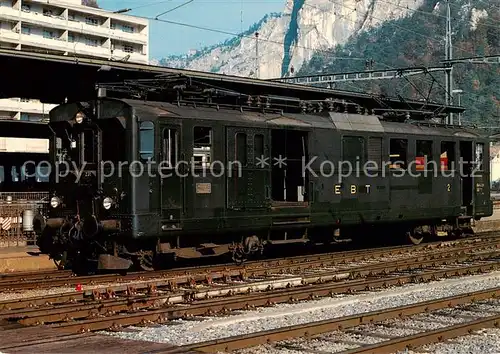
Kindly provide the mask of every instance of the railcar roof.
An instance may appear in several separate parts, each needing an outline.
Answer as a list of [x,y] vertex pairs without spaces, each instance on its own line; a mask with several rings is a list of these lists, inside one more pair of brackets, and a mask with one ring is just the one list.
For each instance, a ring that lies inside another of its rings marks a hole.
[[465,127],[451,126],[446,127],[430,123],[405,123],[386,121],[375,115],[350,114],[331,112],[324,112],[320,114],[265,113],[223,109],[218,110],[215,108],[203,106],[199,107],[187,106],[179,106],[163,102],[151,102],[132,100],[122,100],[134,108],[141,119],[166,118],[212,120],[284,126],[331,129],[342,131],[357,132],[367,132],[397,134],[475,138],[482,136],[480,131]]

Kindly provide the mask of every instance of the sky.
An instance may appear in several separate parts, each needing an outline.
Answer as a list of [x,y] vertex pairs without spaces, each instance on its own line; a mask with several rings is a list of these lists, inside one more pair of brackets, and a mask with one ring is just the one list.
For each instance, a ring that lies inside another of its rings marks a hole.
[[[272,12],[281,12],[284,8],[285,0],[192,0],[190,3],[160,17],[160,19],[179,22],[233,33],[240,33],[259,20],[266,14]],[[174,54],[184,54],[193,49],[199,49],[205,46],[215,44],[232,36],[228,35],[171,24],[153,20],[150,23],[150,59],[157,59]],[[100,8],[113,11],[125,8],[133,9],[126,14],[154,18],[164,12],[191,0],[97,0]]]

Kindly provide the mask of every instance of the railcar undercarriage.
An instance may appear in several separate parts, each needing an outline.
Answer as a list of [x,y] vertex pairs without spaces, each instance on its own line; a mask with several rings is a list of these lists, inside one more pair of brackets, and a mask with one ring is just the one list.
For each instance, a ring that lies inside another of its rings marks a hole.
[[181,260],[197,260],[220,257],[230,257],[237,264],[262,256],[271,248],[275,249],[294,244],[302,244],[305,249],[308,245],[329,244],[350,241],[357,245],[409,244],[417,245],[425,241],[435,240],[439,238],[460,238],[474,235],[470,216],[423,223],[406,223],[346,226],[333,225],[318,227],[300,227],[291,229],[246,231],[244,235],[234,232],[218,235],[210,234],[210,240],[218,239],[219,243],[204,242],[208,235],[200,235],[196,238],[192,235],[179,235],[172,239],[159,238],[155,237],[132,239],[116,232],[119,223],[108,221],[104,223],[99,222],[92,217],[77,219],[48,219],[47,225],[38,239],[40,250],[49,255],[60,269],[72,269],[78,273],[86,273],[90,271],[123,271],[150,270],[175,266]]

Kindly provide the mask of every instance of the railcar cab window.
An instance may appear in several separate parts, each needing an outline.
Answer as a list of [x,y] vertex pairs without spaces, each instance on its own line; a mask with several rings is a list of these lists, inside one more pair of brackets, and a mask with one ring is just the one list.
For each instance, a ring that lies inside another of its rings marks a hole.
[[139,136],[140,142],[140,159],[145,160],[152,159],[154,155],[154,126],[153,122],[149,121],[144,121],[140,123],[140,138]]
[[389,155],[390,161],[390,169],[406,169],[407,167],[408,140],[404,139],[390,139],[390,151]]
[[432,163],[433,159],[432,152],[433,146],[432,141],[422,140],[416,140],[416,155],[415,166],[417,171],[428,170],[433,170],[433,165]]
[[455,144],[456,143],[452,142],[443,141],[442,143],[441,141],[441,146],[440,165],[441,171],[445,171],[454,170],[455,168],[454,164],[455,162]]
[[483,171],[484,167],[484,160],[483,162],[484,154],[484,144],[482,143],[478,143],[476,144],[475,155],[475,160],[476,170],[479,171]]
[[178,133],[176,129],[166,128],[163,132],[163,147],[162,151],[163,155],[163,163],[169,168],[174,168],[178,161],[179,142],[178,137]]
[[209,167],[212,160],[212,149],[213,137],[212,128],[208,127],[194,127],[193,135],[193,154],[194,166],[198,168],[205,168]]

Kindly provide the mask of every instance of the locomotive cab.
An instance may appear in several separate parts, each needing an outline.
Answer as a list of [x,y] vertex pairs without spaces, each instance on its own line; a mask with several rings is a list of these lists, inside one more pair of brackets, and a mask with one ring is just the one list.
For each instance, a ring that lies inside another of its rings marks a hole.
[[103,235],[109,236],[116,235],[126,228],[130,229],[131,219],[122,217],[131,213],[127,201],[130,194],[130,182],[127,174],[122,175],[120,168],[128,159],[136,145],[136,135],[130,133],[130,127],[133,123],[130,108],[122,102],[110,100],[104,105],[99,101],[65,104],[57,107],[51,111],[49,124],[53,133],[50,139],[50,158],[52,170],[50,174],[50,203],[47,222],[38,243],[42,251],[48,253],[55,259],[64,263],[73,249],[79,254],[84,253],[93,254],[97,242],[101,241]]

